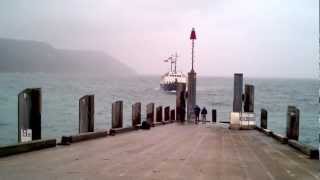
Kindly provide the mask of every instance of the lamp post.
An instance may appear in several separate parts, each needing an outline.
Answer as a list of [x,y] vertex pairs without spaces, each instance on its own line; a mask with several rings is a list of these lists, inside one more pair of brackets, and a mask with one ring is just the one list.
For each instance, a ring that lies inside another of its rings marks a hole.
[[192,41],[192,66],[191,71],[194,71],[194,40],[196,40],[196,35],[195,28],[192,28],[192,29],[191,33],[190,38]]
[[188,87],[187,106],[188,104],[187,111],[187,118],[190,122],[194,116],[194,114],[193,110],[196,104],[196,73],[194,70],[194,42],[196,39],[196,35],[195,28],[192,28],[192,30],[190,36],[190,40],[192,40],[192,58],[191,70],[188,74]]

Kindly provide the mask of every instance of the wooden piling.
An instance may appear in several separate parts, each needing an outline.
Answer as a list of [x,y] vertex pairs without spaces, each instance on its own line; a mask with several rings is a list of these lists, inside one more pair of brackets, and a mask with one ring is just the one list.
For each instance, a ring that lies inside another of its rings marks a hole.
[[268,121],[267,123],[268,119],[268,114],[267,110],[263,109],[261,109],[260,122],[260,127],[264,129],[268,129]]
[[86,95],[79,99],[79,133],[94,132],[94,95]]
[[153,103],[149,103],[148,105],[147,103],[146,109],[147,113],[146,111],[146,117],[147,115],[146,119],[149,124],[152,125],[154,124],[154,108],[155,104]]
[[243,85],[243,74],[241,73],[235,73],[234,76],[234,90],[233,107],[233,112],[242,112],[242,101]]
[[216,109],[212,109],[212,122],[216,122],[217,120],[217,116]]
[[289,139],[293,139],[298,141],[299,135],[299,109],[298,109],[294,106],[288,106],[287,115],[287,138]]
[[254,111],[254,86],[252,85],[246,84],[245,86],[244,107],[244,112],[248,112],[253,113]]
[[170,106],[168,106],[164,108],[164,121],[166,122],[170,120]]
[[186,108],[185,93],[186,95],[186,84],[182,83],[177,83],[176,98],[176,120],[182,122],[186,121],[185,120]]
[[113,130],[115,128],[122,128],[123,124],[123,102],[121,101],[117,101],[112,104],[112,126]]
[[175,113],[175,109],[172,109],[170,112],[170,119],[171,121],[175,121],[175,118],[176,114]]
[[142,103],[138,102],[132,105],[132,127],[136,127],[136,126],[141,124],[141,104]]
[[20,93],[18,95],[18,142],[24,142],[34,140],[40,140],[41,138],[41,118],[42,104],[42,100],[41,89],[39,88],[35,88],[31,89],[26,89]]
[[162,110],[162,106],[158,106],[156,109],[156,122],[162,122],[163,120],[163,115],[161,114],[163,114]]

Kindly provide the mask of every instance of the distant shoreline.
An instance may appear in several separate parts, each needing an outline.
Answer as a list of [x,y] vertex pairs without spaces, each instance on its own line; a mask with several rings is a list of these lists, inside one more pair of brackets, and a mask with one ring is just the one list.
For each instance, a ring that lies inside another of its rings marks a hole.
[[[62,72],[64,73],[58,72],[11,72],[7,71],[9,72],[0,72],[0,74],[39,74],[58,75],[68,75],[73,76],[77,75],[96,76],[102,76],[121,77],[150,77],[159,78],[163,75],[159,74],[142,74],[124,75],[123,76],[114,74],[115,75],[111,75],[107,73],[99,72],[94,74],[89,72],[79,73],[81,72]],[[318,78],[314,78],[298,77],[250,77],[250,76],[246,78],[249,80],[261,79],[266,80],[319,80]],[[231,79],[234,77],[232,76],[210,76],[206,75],[202,76],[201,75],[196,78],[204,79],[209,78],[227,79]]]
[[[263,79],[267,80],[270,79],[271,81],[271,79],[275,80],[273,79],[284,80],[319,80],[319,78],[305,77],[253,77],[247,76],[246,78],[250,80],[251,79]],[[233,78],[232,74],[231,76],[216,76],[202,75],[204,76],[198,75],[197,78],[219,78],[224,79],[222,78],[229,79]],[[162,75],[160,74],[138,74],[138,76],[155,77],[159,77]]]

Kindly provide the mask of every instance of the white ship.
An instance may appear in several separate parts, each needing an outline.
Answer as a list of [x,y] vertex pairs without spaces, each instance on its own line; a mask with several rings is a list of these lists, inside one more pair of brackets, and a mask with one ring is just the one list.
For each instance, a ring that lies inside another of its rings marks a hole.
[[[161,89],[162,89],[165,91],[171,92],[175,92],[177,88],[177,83],[187,83],[187,76],[185,75],[181,72],[177,72],[176,68],[177,60],[177,54],[174,56],[172,56],[165,60],[165,62],[169,62],[170,64],[170,71],[161,76],[160,85]],[[174,64],[174,69],[173,67]]]

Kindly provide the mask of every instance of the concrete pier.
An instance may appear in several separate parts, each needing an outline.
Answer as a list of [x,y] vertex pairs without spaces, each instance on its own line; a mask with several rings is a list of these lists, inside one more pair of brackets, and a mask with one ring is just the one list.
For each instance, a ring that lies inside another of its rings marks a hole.
[[126,180],[133,179],[146,180],[150,179],[159,180],[167,179],[172,180],[210,180],[214,179],[229,180],[320,180],[320,161],[307,159],[308,157],[288,146],[284,145],[260,132],[256,131],[235,131],[229,130],[226,125],[218,124],[202,124],[196,125],[192,124],[169,124],[155,128],[149,131],[134,131],[119,135],[73,144],[69,146],[64,146],[12,156],[0,158],[0,179],[18,180],[23,179],[31,180],[54,179],[64,180],[75,179],[99,179]]

